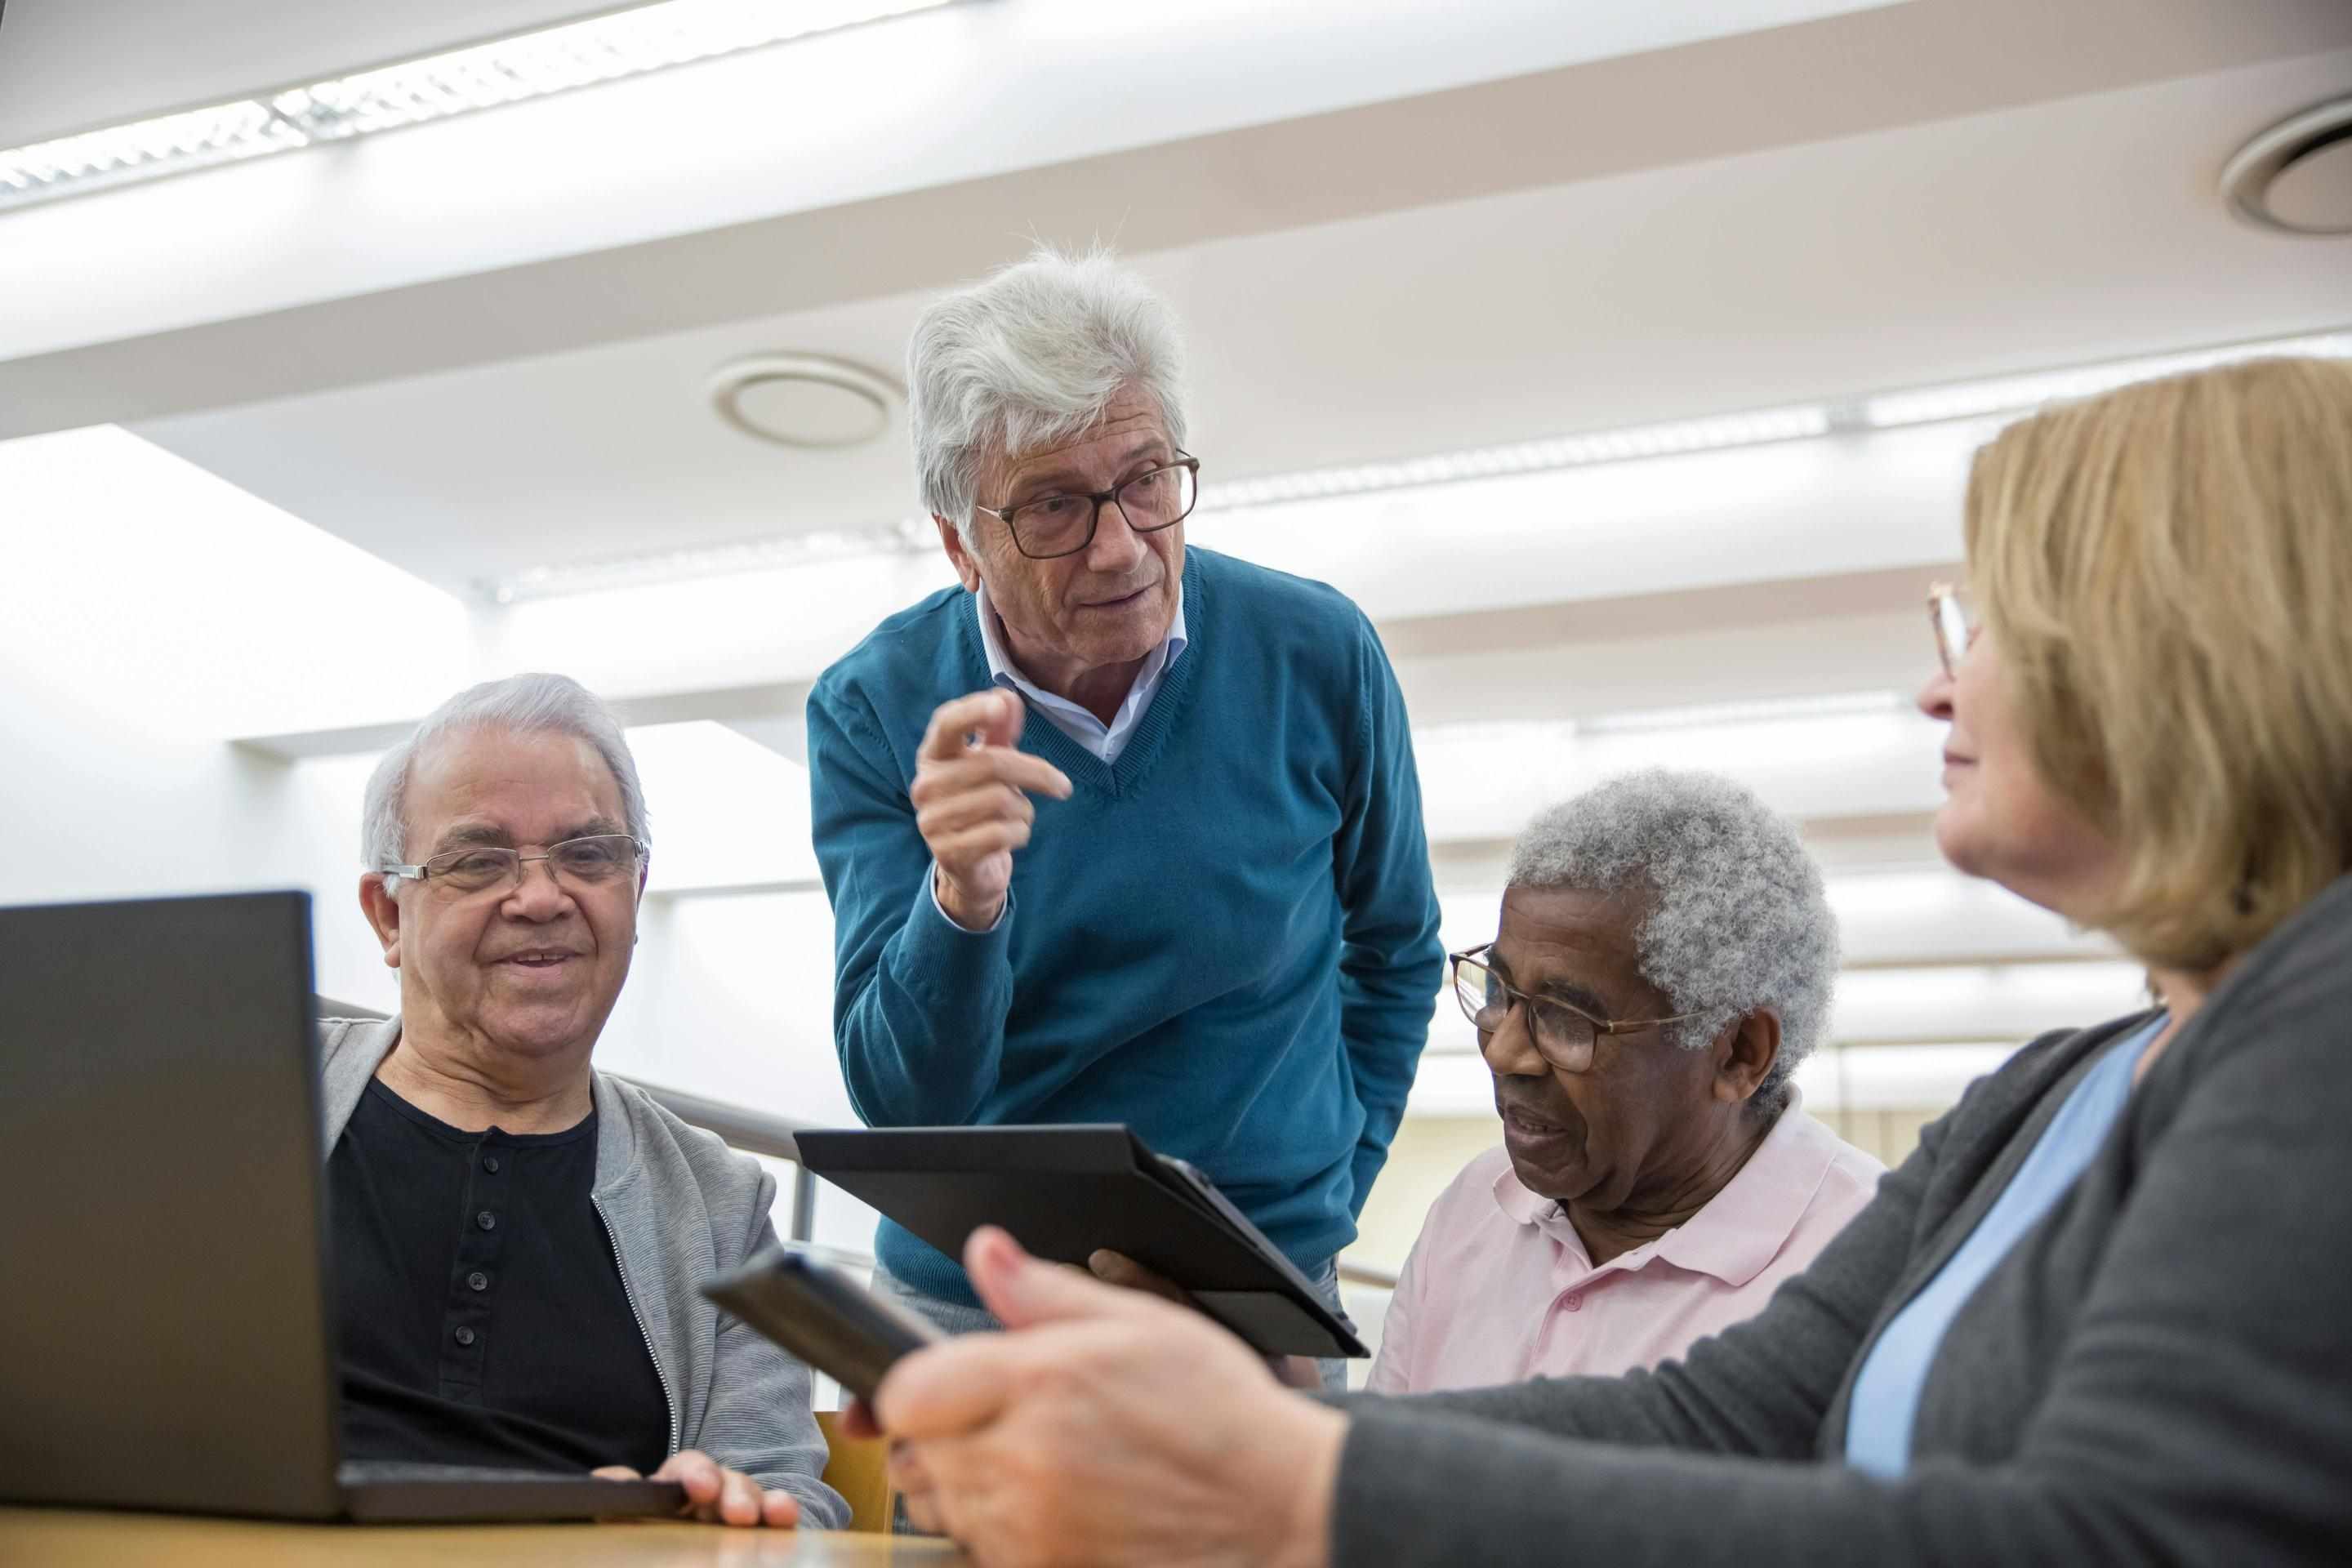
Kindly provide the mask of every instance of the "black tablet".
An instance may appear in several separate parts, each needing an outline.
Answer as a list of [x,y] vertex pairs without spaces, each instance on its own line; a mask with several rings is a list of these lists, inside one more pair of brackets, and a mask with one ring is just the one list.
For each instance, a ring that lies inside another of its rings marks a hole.
[[983,1224],[1000,1225],[1036,1256],[1082,1267],[1095,1250],[1121,1252],[1186,1289],[1207,1313],[1263,1353],[1360,1358],[1370,1353],[1290,1261],[1201,1173],[1182,1162],[1157,1154],[1123,1124],[814,1131],[800,1132],[796,1141],[803,1166],[875,1207],[930,1245],[957,1258],[971,1231]]

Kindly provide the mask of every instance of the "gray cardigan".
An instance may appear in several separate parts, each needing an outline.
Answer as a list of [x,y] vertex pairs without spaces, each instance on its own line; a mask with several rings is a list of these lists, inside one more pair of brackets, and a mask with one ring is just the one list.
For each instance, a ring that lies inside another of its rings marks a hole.
[[1854,1372],[1877,1334],[1971,1232],[2102,1047],[2147,1016],[2042,1037],[1968,1091],[1843,1233],[1755,1318],[1652,1373],[1403,1398],[1339,1400],[1350,1415],[1332,1524],[1337,1564],[1595,1564],[1745,1568],[1843,1563],[2341,1563],[2352,1560],[2352,877],[2337,881],[2248,956],[2155,1064],[2081,1182],[1989,1278],[1950,1326],[1924,1389],[1908,1475],[1879,1482],[1841,1463]]
[[[599,1072],[593,1075],[593,1096],[599,1116],[593,1202],[613,1245],[625,1293],[635,1309],[670,1411],[668,1453],[692,1447],[800,1500],[803,1523],[838,1528],[849,1521],[847,1503],[820,1479],[829,1451],[812,1414],[809,1371],[768,1340],[699,1295],[696,1286],[772,1242],[776,1182],[759,1163],[657,1106],[641,1091]],[[400,1037],[400,1021],[321,1020],[323,1148],[331,1152],[378,1067]]]

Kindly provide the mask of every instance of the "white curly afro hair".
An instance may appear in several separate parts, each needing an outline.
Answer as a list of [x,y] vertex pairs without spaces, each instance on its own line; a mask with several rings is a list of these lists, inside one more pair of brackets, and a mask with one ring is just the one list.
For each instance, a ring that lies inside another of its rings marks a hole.
[[1652,769],[1620,777],[1540,813],[1514,843],[1508,875],[1510,886],[1611,893],[1630,889],[1650,894],[1648,913],[1636,935],[1642,973],[1691,1019],[1666,1029],[1672,1045],[1701,1049],[1730,1022],[1759,1007],[1771,1007],[1781,1021],[1781,1042],[1776,1065],[1749,1103],[1759,1114],[1777,1115],[1788,1100],[1787,1080],[1824,1033],[1839,954],[1838,931],[1818,868],[1791,825],[1732,780],[1710,773]]

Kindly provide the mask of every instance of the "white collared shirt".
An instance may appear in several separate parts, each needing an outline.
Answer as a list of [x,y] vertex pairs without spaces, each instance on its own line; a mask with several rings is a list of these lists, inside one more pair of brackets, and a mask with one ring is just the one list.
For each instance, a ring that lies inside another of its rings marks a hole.
[[999,622],[983,583],[973,594],[980,629],[992,684],[1021,693],[1066,736],[1107,764],[1116,763],[1171,667],[1187,646],[1188,640],[1180,582],[1175,612],[1164,639],[1146,656],[1122,704],[1108,725],[1081,705],[1039,688],[1015,666],[1000,633]]
[[[1014,665],[998,629],[998,620],[983,584],[973,593],[980,630],[992,685],[1022,694],[1068,739],[1108,765],[1117,762],[1171,667],[1189,644],[1179,582],[1175,612],[1165,637],[1146,657],[1126,698],[1108,726],[1083,706],[1039,688]],[[935,909],[950,926],[962,931],[938,902],[937,861],[926,876]],[[977,935],[996,930],[1010,907],[1009,898],[991,925]]]

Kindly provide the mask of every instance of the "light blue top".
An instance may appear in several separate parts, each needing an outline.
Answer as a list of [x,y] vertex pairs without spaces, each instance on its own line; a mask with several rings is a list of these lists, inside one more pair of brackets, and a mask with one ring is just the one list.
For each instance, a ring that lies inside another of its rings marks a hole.
[[1899,1479],[1908,1468],[1916,1415],[1923,1390],[1945,1334],[1960,1310],[2024,1235],[2045,1217],[2078,1180],[2120,1117],[2130,1096],[2136,1063],[2168,1021],[2164,1015],[2110,1048],[2076,1086],[1993,1206],[1928,1284],[1895,1317],[1868,1352],[1853,1388],[1846,1433],[1846,1459],[1851,1466],[1882,1479]]

